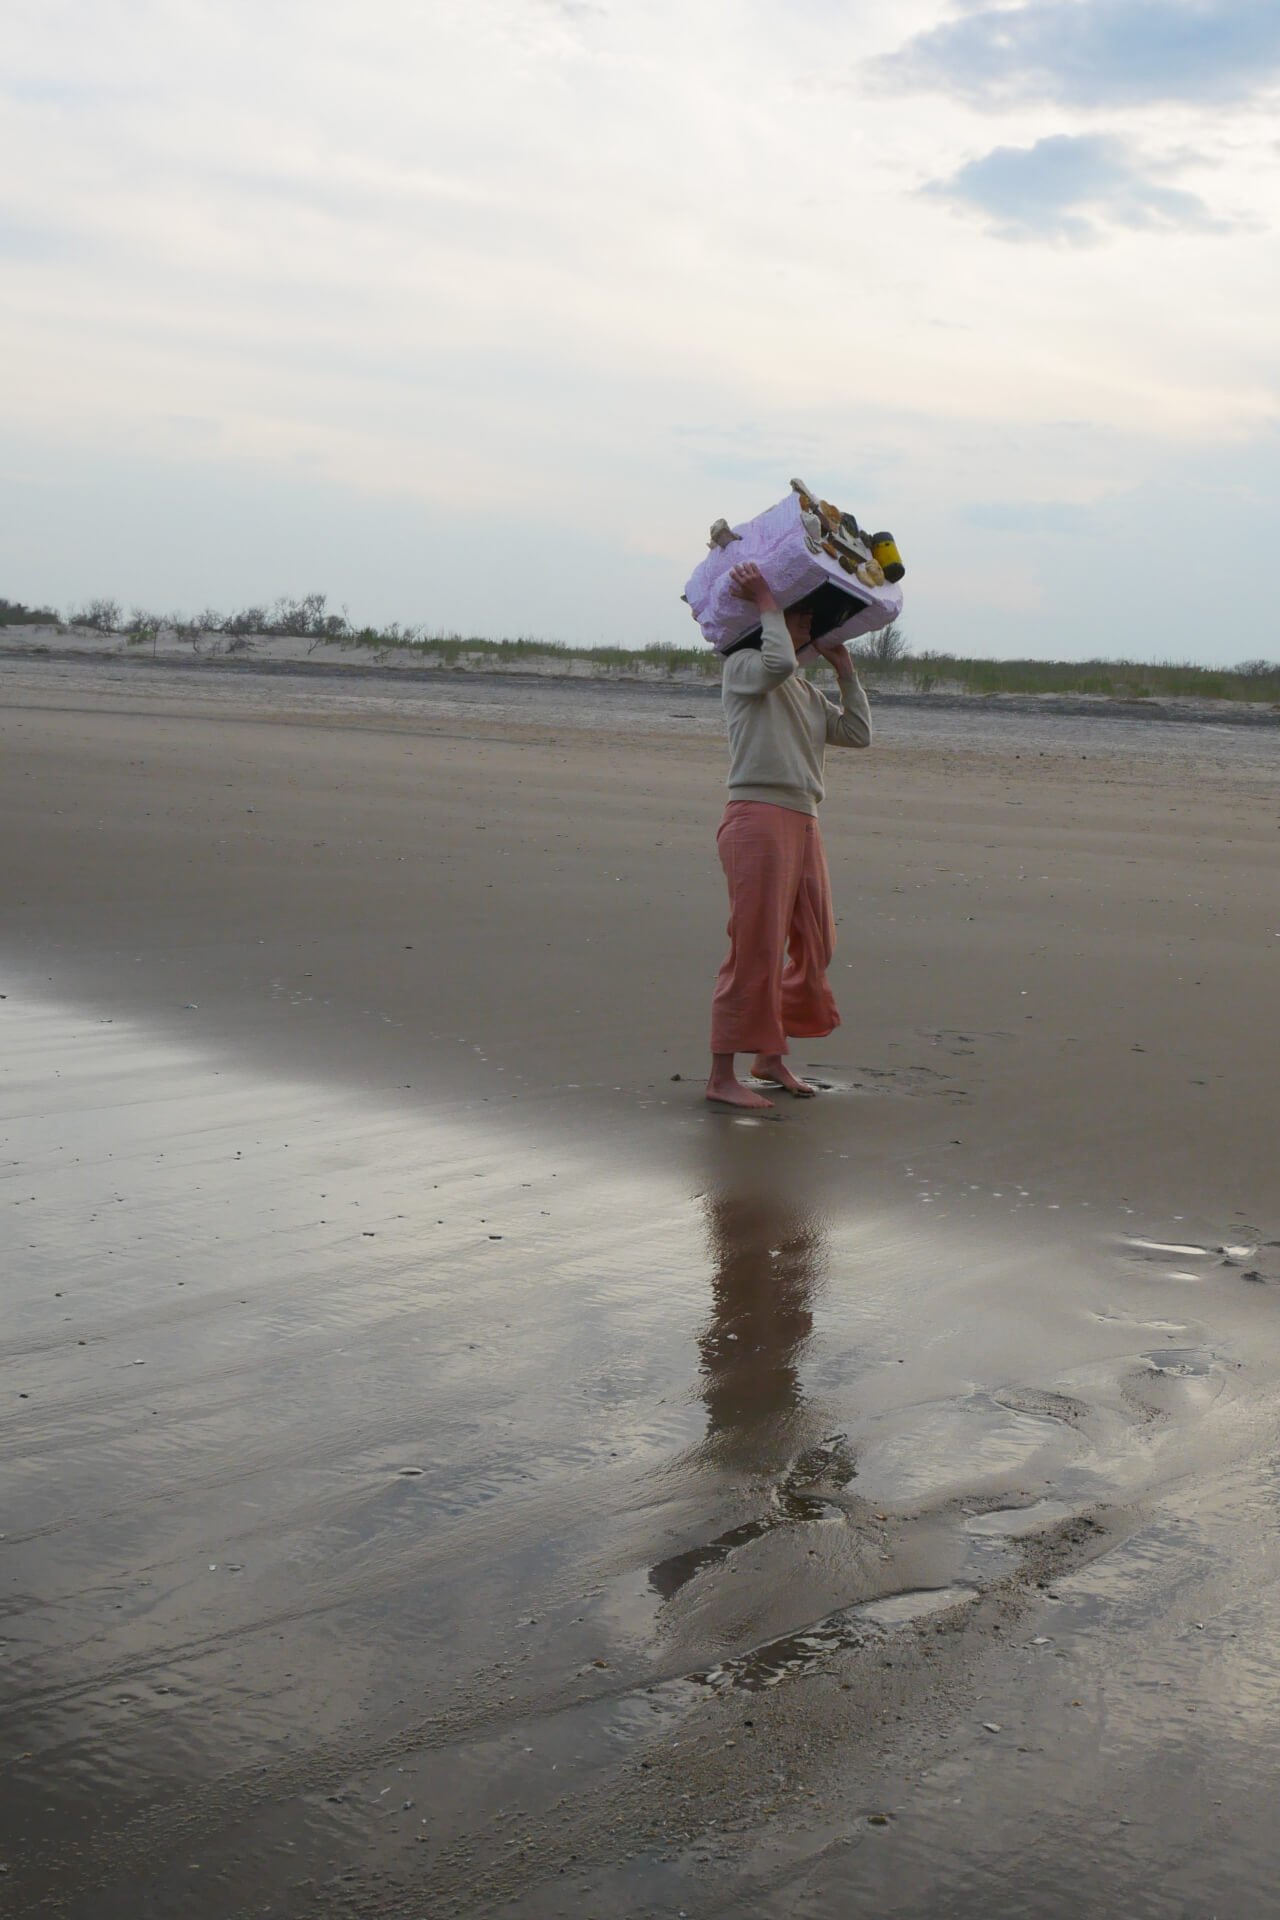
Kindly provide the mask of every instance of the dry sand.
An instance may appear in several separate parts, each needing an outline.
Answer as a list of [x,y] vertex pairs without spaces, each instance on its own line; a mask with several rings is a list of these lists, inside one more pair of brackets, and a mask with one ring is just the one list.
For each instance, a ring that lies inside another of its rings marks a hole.
[[1270,1800],[1280,1594],[1274,1487],[1280,1361],[1275,1002],[1280,956],[1276,734],[1241,729],[888,713],[872,755],[832,756],[824,823],[841,919],[841,1032],[798,1055],[828,1091],[758,1123],[713,1116],[699,1101],[708,993],[725,917],[712,844],[724,777],[713,707],[679,695],[210,677],[41,661],[0,664],[4,1236],[3,1861],[15,1913],[88,1916],[563,1915],[1193,1915],[1267,1912],[1279,1859]]

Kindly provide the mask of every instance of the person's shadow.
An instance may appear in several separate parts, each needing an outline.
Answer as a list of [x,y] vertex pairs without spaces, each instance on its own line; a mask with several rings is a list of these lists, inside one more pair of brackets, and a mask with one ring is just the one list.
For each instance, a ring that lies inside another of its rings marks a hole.
[[650,1585],[667,1599],[700,1570],[784,1520],[801,1517],[806,1450],[816,1438],[817,1410],[807,1403],[801,1364],[813,1330],[813,1298],[825,1275],[827,1242],[824,1213],[798,1147],[779,1139],[782,1129],[718,1126],[709,1140],[703,1205],[711,1274],[711,1314],[698,1340],[702,1394],[708,1428],[698,1456],[736,1474],[759,1475],[775,1483],[768,1513],[650,1569]]

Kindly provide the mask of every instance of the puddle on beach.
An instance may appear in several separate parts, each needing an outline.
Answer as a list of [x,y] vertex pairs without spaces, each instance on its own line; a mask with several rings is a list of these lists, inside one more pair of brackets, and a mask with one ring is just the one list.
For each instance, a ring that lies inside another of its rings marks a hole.
[[[725,1125],[695,1106],[674,1117],[668,1158],[589,1126],[539,1134],[249,1073],[128,1026],[11,996],[0,1007],[0,1165],[6,1253],[0,1448],[5,1483],[0,1688],[7,1793],[0,1852],[26,1911],[322,1914],[341,1874],[380,1865],[409,1884],[427,1852],[444,1883],[462,1890],[509,1846],[504,1821],[638,1775],[643,1753],[730,1694],[770,1693],[1018,1582],[1038,1551],[1041,1573],[1071,1566],[1080,1525],[1248,1447],[1280,1345],[1248,1252],[1135,1241],[1117,1250],[889,1207],[857,1207],[840,1163],[799,1149],[786,1129]],[[1196,1255],[1196,1300],[1178,1278]]]

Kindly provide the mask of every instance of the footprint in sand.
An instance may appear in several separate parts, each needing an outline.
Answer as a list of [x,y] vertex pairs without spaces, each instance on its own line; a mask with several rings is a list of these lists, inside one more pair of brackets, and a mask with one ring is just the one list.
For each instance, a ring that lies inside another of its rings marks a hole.
[[966,1102],[971,1098],[967,1090],[956,1085],[950,1075],[922,1066],[895,1068],[815,1062],[809,1064],[812,1073],[833,1076],[815,1082],[825,1091],[830,1091],[900,1097],[939,1097],[957,1104]]
[[955,1057],[974,1057],[985,1044],[996,1043],[1008,1043],[1014,1039],[1013,1034],[1001,1030],[969,1033],[956,1030],[940,1030],[922,1029],[921,1036],[935,1047]]
[[718,1693],[738,1690],[757,1693],[811,1671],[836,1653],[886,1639],[893,1631],[977,1600],[976,1590],[958,1585],[898,1591],[839,1610],[801,1630],[776,1638],[688,1677]]
[[1158,1241],[1128,1236],[1122,1243],[1125,1252],[1136,1261],[1161,1267],[1165,1278],[1181,1281],[1204,1281],[1216,1268],[1236,1269],[1244,1281],[1257,1285],[1280,1285],[1280,1242],[1263,1240],[1254,1232],[1245,1228],[1243,1235],[1237,1228],[1237,1236],[1210,1244]]
[[1092,1410],[1067,1395],[1043,1389],[1008,1387],[989,1393],[981,1391],[905,1409],[874,1422],[859,1457],[859,1489],[879,1504],[914,1506],[964,1497],[976,1500],[1007,1487],[1012,1479],[1024,1484],[1053,1482],[1092,1445],[1082,1430]]
[[1089,1410],[1083,1403],[1059,1392],[1032,1388],[999,1389],[993,1396],[997,1403],[1015,1412],[1025,1413],[1034,1417],[1056,1419],[1071,1425],[1077,1425],[1087,1417]]
[[1199,1282],[1208,1278],[1213,1266],[1219,1257],[1214,1249],[1194,1243],[1164,1242],[1127,1236],[1120,1244],[1135,1263],[1159,1267],[1164,1278],[1181,1282]]
[[766,1509],[759,1517],[721,1533],[709,1542],[684,1550],[650,1568],[649,1585],[666,1602],[706,1569],[718,1565],[739,1549],[785,1527],[845,1516],[845,1506],[833,1506],[833,1499],[856,1475],[856,1464],[845,1435],[836,1435],[805,1450],[796,1458],[786,1475],[771,1489]]
[[1227,1386],[1223,1364],[1215,1350],[1203,1347],[1167,1347],[1155,1349],[1142,1357],[1145,1364],[1134,1369],[1122,1383],[1122,1393],[1127,1404],[1145,1421],[1191,1420],[1203,1417],[1221,1397]]

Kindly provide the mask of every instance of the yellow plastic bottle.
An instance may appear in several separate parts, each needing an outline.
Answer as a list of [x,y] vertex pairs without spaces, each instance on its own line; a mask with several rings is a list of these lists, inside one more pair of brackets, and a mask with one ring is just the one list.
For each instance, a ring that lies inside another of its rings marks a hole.
[[883,570],[886,580],[895,584],[905,577],[905,568],[892,534],[882,530],[870,536],[870,544],[873,558]]

